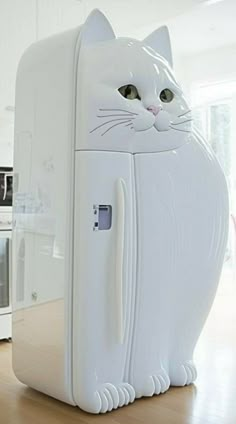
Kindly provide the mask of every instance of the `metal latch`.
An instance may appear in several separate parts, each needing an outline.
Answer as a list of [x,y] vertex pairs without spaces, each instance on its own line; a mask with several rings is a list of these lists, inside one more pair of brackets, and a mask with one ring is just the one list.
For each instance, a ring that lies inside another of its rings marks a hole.
[[112,206],[110,205],[95,205],[93,206],[94,218],[94,222],[93,229],[94,231],[103,230],[108,230],[111,228],[112,222]]

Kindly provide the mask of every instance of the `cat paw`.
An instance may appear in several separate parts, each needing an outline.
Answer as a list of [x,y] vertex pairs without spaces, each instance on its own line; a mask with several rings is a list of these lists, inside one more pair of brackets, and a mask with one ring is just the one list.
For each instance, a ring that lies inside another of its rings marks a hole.
[[183,386],[192,384],[196,379],[197,377],[197,371],[193,361],[187,361],[183,363],[175,365],[170,367],[170,384],[173,386]]
[[102,385],[98,391],[97,392],[100,399],[101,400],[99,412],[102,413],[106,413],[104,412],[110,411],[117,408],[119,403],[119,395],[117,390],[115,386],[109,383],[105,383],[107,384]]
[[116,386],[119,395],[119,399],[118,406],[121,407],[130,403],[133,403],[135,399],[135,391],[133,387],[128,383],[123,383],[120,385]]
[[112,409],[116,409],[123,406],[133,402],[135,398],[135,393],[134,389],[131,385],[127,383],[123,383],[117,386],[113,386],[115,385],[108,383],[101,386],[97,393],[100,399],[100,406],[98,412],[105,413],[112,410]]
[[122,406],[127,405],[135,400],[135,390],[130,384],[126,383],[122,383],[118,385],[114,385],[110,383],[106,383],[99,386],[96,391],[91,391],[85,389],[80,392],[78,397],[79,399],[78,406],[85,411],[96,414],[101,413],[105,413],[112,410]]
[[141,379],[134,384],[137,399],[143,396],[148,397],[150,397],[154,395],[154,394],[158,395],[165,392],[169,389],[170,385],[170,380],[166,372],[162,367],[159,372]]
[[154,394],[158,395],[162,393],[164,393],[169,389],[170,385],[170,381],[169,377],[164,369],[163,369],[157,374],[152,376],[152,377],[154,384],[155,387]]

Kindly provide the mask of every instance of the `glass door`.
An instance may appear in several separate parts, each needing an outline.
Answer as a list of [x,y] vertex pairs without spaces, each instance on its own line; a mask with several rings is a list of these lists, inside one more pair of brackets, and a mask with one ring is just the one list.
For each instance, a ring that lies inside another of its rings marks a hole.
[[0,314],[2,313],[1,309],[10,307],[10,289],[9,260],[10,262],[9,253],[9,244],[10,242],[9,238],[0,238]]

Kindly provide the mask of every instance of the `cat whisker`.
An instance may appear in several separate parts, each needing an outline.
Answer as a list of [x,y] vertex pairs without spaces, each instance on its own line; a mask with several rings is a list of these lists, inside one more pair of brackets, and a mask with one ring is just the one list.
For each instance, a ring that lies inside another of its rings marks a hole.
[[193,121],[194,120],[191,119],[187,120],[180,122],[177,123],[171,122],[171,124],[176,126],[177,125],[183,124],[189,122]]
[[173,127],[170,125],[170,129],[171,128],[174,130],[182,132],[191,133],[191,131],[187,130],[185,130]]
[[189,110],[179,115],[178,116],[178,117],[182,117],[182,116],[186,115],[186,114],[191,112],[191,110]]
[[[103,126],[112,122],[119,121],[124,121],[125,118],[115,118],[117,119],[113,119],[105,122],[99,125],[90,131],[90,133],[92,133],[97,130]],[[130,117],[129,119],[131,119]]]
[[130,128],[128,129],[134,129],[133,124],[133,122],[131,122],[129,123],[123,126],[128,127]]
[[139,115],[136,113],[132,112],[122,109],[106,109],[102,108],[98,110],[102,111],[106,111],[110,112],[111,110],[111,112],[116,111],[125,112],[132,115]]
[[130,121],[126,120],[122,122],[119,122],[113,125],[109,128],[103,133],[100,135],[103,136],[109,131],[115,127],[122,124],[129,122]]
[[98,118],[113,117],[120,117],[118,116],[123,117],[121,116],[126,117],[133,119],[135,118],[133,117],[131,118],[130,114],[126,114],[128,113],[124,114],[119,114],[103,115],[97,115]]

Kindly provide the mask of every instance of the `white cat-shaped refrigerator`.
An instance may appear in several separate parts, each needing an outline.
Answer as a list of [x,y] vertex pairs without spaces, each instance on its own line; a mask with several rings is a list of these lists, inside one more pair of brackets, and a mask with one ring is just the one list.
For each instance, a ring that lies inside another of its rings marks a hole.
[[222,268],[228,228],[228,201],[225,177],[211,149],[192,128],[191,112],[173,75],[170,43],[167,29],[163,26],[143,41],[125,38],[116,38],[110,25],[101,12],[94,10],[83,26],[32,45],[22,57],[18,70],[16,86],[15,154],[13,256],[13,365],[16,376],[27,385],[63,401],[93,413],[106,412],[134,401],[138,397],[164,393],[170,385],[181,386],[191,384],[196,378],[196,370],[192,360],[194,348],[212,304]]

